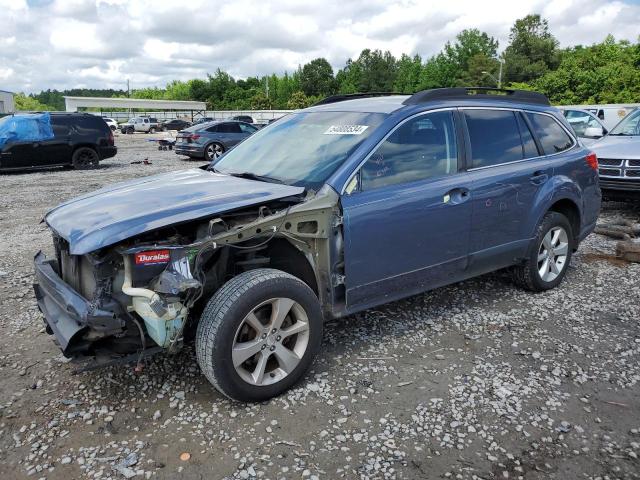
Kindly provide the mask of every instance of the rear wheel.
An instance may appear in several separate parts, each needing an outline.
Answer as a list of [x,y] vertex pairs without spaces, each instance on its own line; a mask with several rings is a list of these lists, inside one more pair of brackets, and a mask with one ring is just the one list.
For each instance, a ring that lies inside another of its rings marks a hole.
[[228,282],[211,298],[202,315],[197,329],[196,344],[197,360],[205,376],[218,390],[229,398],[241,401],[262,401],[280,394],[296,383],[309,368],[321,344],[323,325],[322,313],[316,295],[304,282],[282,271],[271,269],[257,269],[239,275]]
[[156,133],[156,129],[153,127],[150,128],[148,133],[152,134]]
[[219,158],[225,151],[224,146],[218,143],[214,142],[214,143],[208,145],[205,149],[205,158],[209,161]]
[[97,168],[99,164],[99,157],[97,153],[94,149],[87,147],[81,147],[74,151],[72,158],[72,166],[76,169],[90,169]]
[[528,258],[524,264],[514,268],[514,280],[523,287],[533,291],[544,291],[555,287],[560,284],[566,274],[571,259],[574,242],[573,234],[570,222],[565,216],[557,212],[548,212],[543,219],[538,227],[536,236],[530,247]]

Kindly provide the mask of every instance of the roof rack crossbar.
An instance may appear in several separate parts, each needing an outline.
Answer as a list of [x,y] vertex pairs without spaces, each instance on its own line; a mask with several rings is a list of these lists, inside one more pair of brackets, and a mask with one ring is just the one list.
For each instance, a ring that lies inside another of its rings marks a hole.
[[366,93],[338,94],[327,97],[317,102],[312,106],[316,106],[334,103],[350,100],[362,98],[376,97],[383,96],[402,95],[406,95],[406,94],[395,92],[368,92]]
[[414,94],[402,103],[406,105],[413,105],[423,103],[428,101],[447,100],[483,99],[511,101],[516,101],[522,103],[538,104],[549,106],[550,102],[546,96],[540,93],[531,91],[485,87],[459,87],[457,88],[439,88],[421,91]]

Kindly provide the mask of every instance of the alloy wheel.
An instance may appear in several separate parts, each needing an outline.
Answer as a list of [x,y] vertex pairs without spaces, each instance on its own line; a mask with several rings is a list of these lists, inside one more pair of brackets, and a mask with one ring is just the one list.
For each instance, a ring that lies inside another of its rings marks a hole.
[[224,148],[219,144],[216,143],[209,145],[206,150],[207,158],[210,160],[216,159],[220,157],[224,152]]
[[539,274],[542,280],[546,282],[551,282],[557,278],[566,266],[567,257],[569,249],[568,235],[566,231],[563,227],[557,226],[550,229],[543,238],[542,242],[539,248],[537,260],[537,265]]
[[244,381],[252,385],[261,386],[273,384],[280,381],[295,370],[305,354],[310,338],[309,320],[305,311],[301,305],[289,298],[274,298],[261,303],[247,314],[236,331],[232,348],[232,362],[237,373]]

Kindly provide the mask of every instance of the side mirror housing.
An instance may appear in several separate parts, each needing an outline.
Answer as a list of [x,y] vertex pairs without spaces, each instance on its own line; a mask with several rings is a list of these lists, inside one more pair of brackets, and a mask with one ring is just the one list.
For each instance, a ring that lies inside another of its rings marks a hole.
[[604,134],[603,128],[599,127],[587,127],[584,132],[584,136],[590,138],[599,138],[605,135]]

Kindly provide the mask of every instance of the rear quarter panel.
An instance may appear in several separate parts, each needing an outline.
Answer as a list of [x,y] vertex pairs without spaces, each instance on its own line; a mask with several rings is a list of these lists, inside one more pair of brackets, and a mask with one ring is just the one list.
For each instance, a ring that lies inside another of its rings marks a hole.
[[586,156],[590,151],[584,147],[576,146],[568,151],[548,157],[554,168],[552,177],[545,183],[536,196],[527,225],[527,231],[530,232],[530,237],[534,237],[536,227],[547,212],[555,203],[561,200],[569,200],[576,205],[580,213],[580,232],[574,232],[580,241],[593,230],[599,214],[601,201],[601,195],[597,172],[586,163]]

